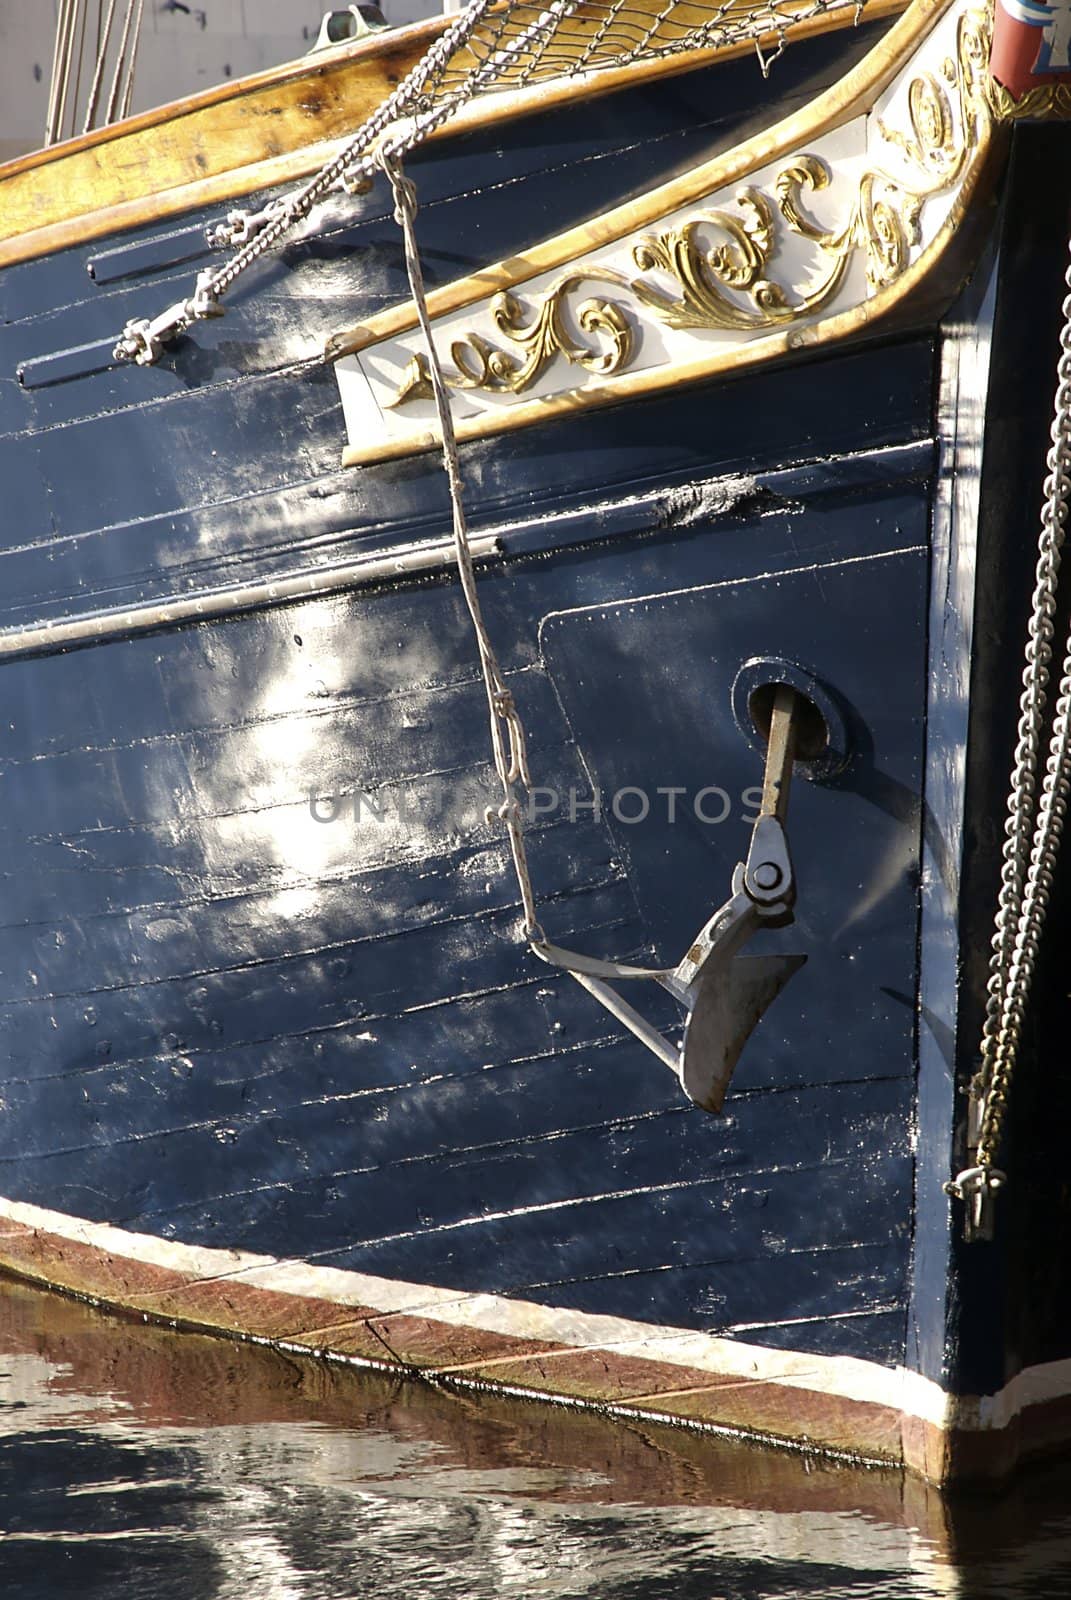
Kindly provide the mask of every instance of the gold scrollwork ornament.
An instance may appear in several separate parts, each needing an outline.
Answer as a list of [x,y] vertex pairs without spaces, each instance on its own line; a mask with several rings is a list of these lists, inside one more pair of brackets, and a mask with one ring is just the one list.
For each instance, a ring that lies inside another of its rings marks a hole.
[[[874,121],[879,140],[898,153],[903,171],[895,176],[875,165],[862,173],[842,225],[825,229],[808,213],[807,198],[830,187],[834,174],[818,154],[801,153],[777,172],[767,192],[756,186],[743,187],[733,198],[734,211],[722,206],[641,238],[631,249],[635,277],[598,265],[564,276],[545,293],[528,319],[518,297],[505,290],[490,301],[490,318],[505,348],[474,331],[449,345],[455,371],[447,377],[452,388],[518,395],[531,387],[557,357],[604,378],[627,367],[637,351],[636,320],[645,312],[656,322],[676,330],[715,330],[757,334],[821,312],[837,295],[854,260],[863,260],[870,293],[891,285],[906,270],[921,239],[921,216],[928,201],[958,184],[993,115],[993,87],[988,75],[989,25],[986,16],[968,11],[959,19],[955,50],[936,71],[919,71],[907,84],[905,128]],[[779,282],[774,269],[781,246],[790,235],[814,245],[817,262],[807,283]],[[419,354],[410,361],[392,405],[431,394],[426,364]],[[582,287],[596,283],[613,286],[615,298],[590,297],[572,308],[569,301]],[[569,332],[573,322],[590,343]],[[623,297],[638,302],[639,312],[632,312]]]

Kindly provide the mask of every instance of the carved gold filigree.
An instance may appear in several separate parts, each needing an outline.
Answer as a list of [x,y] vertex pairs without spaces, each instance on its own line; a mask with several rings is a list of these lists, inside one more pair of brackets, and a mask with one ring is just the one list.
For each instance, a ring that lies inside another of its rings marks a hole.
[[1071,119],[1071,79],[1065,78],[1037,85],[1018,100],[1001,84],[991,79],[989,85],[989,103],[994,116],[998,121],[1011,121],[1023,119]]
[[413,400],[434,398],[434,391],[426,356],[419,352],[411,358],[404,370],[394,397],[388,404],[388,408],[397,408]]
[[[491,320],[519,354],[501,349],[475,332],[450,344],[450,355],[456,370],[447,377],[454,389],[476,389],[494,393],[523,394],[557,355],[591,373],[606,376],[628,365],[634,352],[634,327],[624,308],[610,300],[592,297],[571,308],[570,297],[586,278],[575,274],[565,278],[545,296],[532,321],[526,324],[524,309],[516,297],[506,291],[495,296],[490,305]],[[425,356],[418,354],[408,363],[391,406],[396,408],[415,398],[430,398],[433,392]],[[569,331],[569,317],[594,343],[585,345]],[[601,281],[626,282],[612,274],[601,272],[591,276]]]
[[[772,184],[778,215],[789,232],[816,245],[824,263],[808,285],[790,290],[770,278],[769,267],[777,249],[773,213],[768,199],[756,188],[743,189],[735,198],[743,220],[724,211],[712,212],[639,243],[633,257],[642,272],[658,267],[675,279],[681,292],[673,297],[641,281],[630,284],[632,291],[665,324],[679,328],[767,330],[818,312],[837,295],[851,262],[862,255],[871,292],[890,285],[904,272],[920,239],[920,217],[927,201],[959,182],[989,115],[986,102],[988,30],[983,18],[967,13],[959,23],[956,59],[946,58],[939,75],[927,72],[912,79],[907,94],[908,128],[900,131],[877,122],[878,134],[901,153],[912,174],[910,183],[873,168],[861,176],[849,215],[839,229],[825,230],[808,216],[804,196],[829,186],[831,171],[820,157],[805,153],[778,173]],[[725,234],[728,242],[704,249],[700,240],[711,227]],[[744,291],[746,301],[725,291]]]
[[[558,280],[527,315],[516,295],[503,291],[490,304],[490,316],[507,349],[474,332],[450,343],[454,371],[446,376],[452,388],[519,395],[532,386],[557,357],[604,377],[626,368],[637,350],[636,326],[645,312],[656,322],[676,330],[770,331],[820,312],[836,298],[853,263],[862,260],[871,294],[892,284],[906,270],[921,239],[921,217],[927,202],[958,184],[992,117],[991,83],[988,77],[989,25],[984,16],[966,12],[958,24],[955,55],[910,79],[906,99],[906,127],[874,123],[880,139],[899,155],[903,177],[873,167],[862,174],[842,225],[825,229],[808,213],[807,198],[830,186],[833,175],[820,155],[803,153],[778,171],[768,190],[748,185],[734,196],[733,206],[707,210],[684,222],[641,238],[631,249],[637,277],[594,265]],[[773,268],[787,234],[814,245],[818,264],[807,283],[782,282]],[[419,355],[410,362],[391,405],[398,406],[431,393],[425,364]],[[613,285],[615,298],[588,298],[574,307],[570,302],[582,285]],[[592,343],[586,344],[569,330],[573,322]]]
[[490,306],[491,320],[500,333],[520,352],[518,357],[499,349],[475,333],[451,344],[451,356],[458,373],[451,380],[454,386],[517,394],[528,388],[552,359],[560,354],[573,364],[597,375],[611,374],[629,363],[634,349],[633,327],[623,308],[607,299],[588,298],[576,306],[574,316],[580,331],[596,342],[588,347],[570,334],[567,320],[570,298],[585,280],[581,274],[563,278],[544,299],[532,321],[526,325],[524,308],[509,291],[496,295]]

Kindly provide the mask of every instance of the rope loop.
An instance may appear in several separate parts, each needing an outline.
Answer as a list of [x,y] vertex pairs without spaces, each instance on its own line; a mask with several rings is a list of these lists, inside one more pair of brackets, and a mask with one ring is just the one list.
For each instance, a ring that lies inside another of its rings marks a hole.
[[375,148],[373,158],[391,183],[394,200],[393,218],[398,226],[404,228],[407,222],[415,219],[419,208],[416,185],[403,171],[401,147],[382,139]]

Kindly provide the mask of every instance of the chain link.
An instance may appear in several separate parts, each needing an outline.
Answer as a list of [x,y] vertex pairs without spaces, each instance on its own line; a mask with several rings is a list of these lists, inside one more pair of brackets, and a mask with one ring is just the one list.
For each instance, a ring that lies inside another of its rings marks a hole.
[[1068,635],[1041,793],[1037,799],[1039,755],[1043,735],[1060,566],[1071,495],[1071,263],[1066,270],[1056,394],[1030,620],[1016,745],[1010,787],[1000,890],[993,938],[980,1068],[971,1086],[971,1097],[980,1113],[974,1164],[947,1186],[959,1198],[999,1189],[1004,1177],[996,1167],[1004,1131],[1010,1086],[1020,1046],[1023,1022],[1038,953],[1071,786],[1071,630]]
[[250,216],[234,211],[209,239],[210,244],[227,243],[228,235],[240,243],[235,255],[221,267],[200,274],[196,295],[173,305],[154,319],[131,319],[114,347],[115,361],[152,364],[166,345],[203,317],[223,314],[219,301],[246,271],[311,213],[316,204],[336,187],[352,193],[376,169],[376,147],[401,123],[405,131],[395,135],[398,150],[409,150],[430,136],[488,83],[508,71],[510,64],[555,30],[561,20],[575,10],[582,0],[554,0],[520,33],[495,46],[455,89],[435,99],[434,95],[452,58],[463,49],[491,11],[498,11],[491,37],[500,40],[508,13],[499,0],[472,0],[392,93],[362,125],[350,141],[301,188]]

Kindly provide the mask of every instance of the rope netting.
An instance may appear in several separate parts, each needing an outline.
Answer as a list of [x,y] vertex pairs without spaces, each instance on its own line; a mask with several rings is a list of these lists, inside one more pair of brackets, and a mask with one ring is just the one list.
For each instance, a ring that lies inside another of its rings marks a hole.
[[[530,84],[684,52],[724,47],[743,42],[768,45],[776,55],[784,45],[791,28],[820,15],[863,10],[858,0],[726,0],[705,4],[692,0],[665,0],[661,5],[640,0],[580,0],[552,17],[546,7],[517,1],[493,6],[465,45],[444,66],[437,84],[444,91],[464,90],[466,79],[521,35],[528,34],[524,48],[500,66],[491,79],[481,78],[480,92],[522,87]],[[760,64],[767,68],[771,57],[760,53]]]

